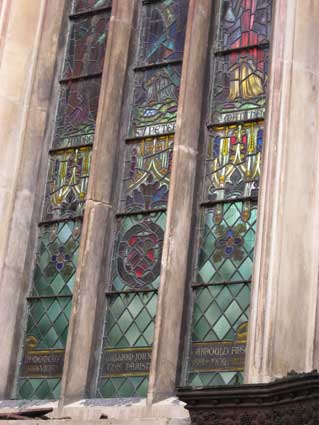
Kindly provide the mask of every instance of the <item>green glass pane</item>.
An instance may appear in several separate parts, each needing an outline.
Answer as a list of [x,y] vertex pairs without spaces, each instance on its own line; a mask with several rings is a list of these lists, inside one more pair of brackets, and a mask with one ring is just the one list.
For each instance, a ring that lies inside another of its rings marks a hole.
[[39,399],[58,399],[60,392],[60,379],[56,378],[52,379],[33,379],[21,378],[18,383],[17,397],[20,399],[34,400]]
[[113,289],[117,291],[128,290],[134,288],[140,289],[145,287],[152,288],[157,288],[159,284],[162,249],[164,235],[165,217],[165,213],[152,213],[146,216],[140,214],[118,219],[116,243],[114,248],[112,266],[112,281]]
[[69,218],[82,215],[87,190],[90,166],[91,166],[91,147],[81,147],[83,148],[72,149],[61,151],[51,155],[49,159],[49,167],[45,198],[45,203],[43,213],[43,220],[51,220],[63,218]]
[[187,385],[194,387],[212,386],[235,385],[243,384],[244,378],[243,373],[239,372],[214,372],[212,373],[189,373],[187,380]]
[[251,279],[257,210],[255,204],[250,202],[235,202],[237,203],[219,204],[206,210],[203,217],[202,234],[197,275],[197,279],[199,283],[221,283],[247,281]]
[[106,322],[106,346],[109,348],[132,347],[140,346],[137,341],[143,336],[149,347],[152,343],[153,339],[154,323],[155,318],[154,309],[154,305],[156,305],[157,295],[155,292],[147,292],[145,293],[131,293],[112,296],[108,310]]
[[77,262],[77,257],[80,241],[81,225],[81,221],[70,221],[41,226],[39,238],[39,247],[36,259],[36,263],[34,275],[34,283],[32,293],[33,296],[42,295],[68,295],[72,293]]
[[47,298],[35,299],[30,302],[26,338],[27,342],[31,338],[37,349],[63,349],[65,346],[65,331],[67,330],[72,299],[71,297],[65,297],[61,298]]
[[148,376],[142,377],[117,377],[106,379],[101,380],[98,390],[98,397],[107,398],[116,398],[139,397],[146,397],[147,393],[148,381]]
[[[240,325],[247,322],[248,318],[250,298],[250,284],[229,284],[227,285],[220,285],[204,287],[196,290],[196,295],[194,307],[193,322],[193,341],[221,341],[227,339],[229,340],[234,338]],[[215,333],[216,338],[212,338],[211,330]]]

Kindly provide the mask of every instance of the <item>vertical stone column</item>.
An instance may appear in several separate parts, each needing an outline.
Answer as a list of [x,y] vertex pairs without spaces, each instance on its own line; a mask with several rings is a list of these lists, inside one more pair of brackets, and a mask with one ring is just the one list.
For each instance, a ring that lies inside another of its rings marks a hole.
[[0,398],[11,397],[14,386],[18,352],[20,347],[20,340],[23,329],[23,311],[26,305],[25,298],[30,280],[32,257],[36,228],[33,224],[38,220],[33,215],[39,214],[41,200],[37,193],[38,178],[41,173],[41,155],[48,150],[44,137],[51,95],[52,80],[58,47],[58,37],[64,6],[64,0],[51,2],[47,0],[6,0],[2,3],[0,21],[0,126],[0,217],[0,318],[1,340],[0,367]]
[[319,247],[319,145],[318,141],[319,127],[319,57],[318,53],[319,39],[319,2],[307,0],[281,0],[274,2],[273,35],[268,109],[261,189],[259,201],[259,212],[255,258],[248,347],[246,359],[246,383],[266,382],[285,375],[292,369],[298,372],[309,371],[318,366],[319,341],[315,337],[317,328]]
[[61,400],[65,402],[89,396],[95,386],[93,377],[99,357],[100,341],[105,311],[105,274],[106,252],[112,234],[111,227],[113,219],[113,195],[114,183],[117,170],[117,158],[119,146],[119,134],[121,127],[121,113],[128,60],[131,35],[133,27],[137,0],[113,0],[109,34],[108,37],[96,130],[92,163],[82,231],[82,235],[73,300],[73,306],[70,320],[62,383]]
[[175,394],[177,369],[180,346],[185,289],[187,284],[186,278],[190,245],[191,229],[197,160],[198,146],[201,123],[205,71],[208,58],[208,41],[211,22],[212,0],[190,0],[185,44],[181,85],[175,137],[172,169],[165,236],[163,250],[161,272],[161,280],[157,310],[148,395],[148,399],[150,403],[166,398]]

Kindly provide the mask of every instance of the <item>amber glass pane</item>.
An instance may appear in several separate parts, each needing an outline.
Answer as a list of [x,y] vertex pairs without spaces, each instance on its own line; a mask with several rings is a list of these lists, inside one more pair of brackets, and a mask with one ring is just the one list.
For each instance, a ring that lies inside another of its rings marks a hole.
[[232,52],[228,55],[217,56],[215,60],[215,82],[213,100],[213,123],[231,122],[255,119],[264,117],[266,101],[266,92],[268,77],[269,50],[258,48],[250,48],[252,49]]
[[43,220],[49,220],[82,215],[87,189],[90,165],[91,165],[91,147],[82,147],[84,148],[64,150],[50,156],[49,161],[49,170],[46,191],[46,196],[43,214]]
[[210,131],[208,145],[206,161],[206,183],[205,187],[204,200],[214,201],[242,197],[257,196],[259,185],[259,180],[261,165],[261,155],[263,139],[263,122],[250,122],[248,123],[216,126]]

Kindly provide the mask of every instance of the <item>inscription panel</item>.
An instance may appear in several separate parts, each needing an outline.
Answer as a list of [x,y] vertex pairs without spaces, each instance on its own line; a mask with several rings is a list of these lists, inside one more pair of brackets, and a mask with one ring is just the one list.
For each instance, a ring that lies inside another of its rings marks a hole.
[[213,341],[215,342],[192,343],[191,364],[191,372],[213,372],[242,371],[244,368],[246,343],[242,342],[220,341]]
[[28,378],[57,378],[62,376],[63,368],[64,354],[64,350],[45,350],[41,351],[34,351],[26,353],[23,358],[21,373],[21,377]]
[[150,347],[144,347],[146,348],[124,349],[111,349],[105,350],[102,362],[102,377],[108,377],[106,378],[125,376],[143,376],[148,375],[150,367],[152,348]]

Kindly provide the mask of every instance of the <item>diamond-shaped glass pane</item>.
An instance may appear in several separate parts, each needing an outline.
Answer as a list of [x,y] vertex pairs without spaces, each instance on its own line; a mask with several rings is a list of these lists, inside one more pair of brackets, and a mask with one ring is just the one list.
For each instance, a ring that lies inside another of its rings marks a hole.
[[132,376],[130,377],[115,377],[106,379],[102,379],[98,388],[97,396],[103,398],[117,398],[140,397],[146,397],[147,393],[148,383],[148,376]]
[[53,297],[51,298],[43,298],[31,300],[30,302],[26,336],[26,344],[32,339],[32,343],[36,349],[64,349],[66,343],[66,339],[70,312],[72,297],[61,297],[57,298]]
[[60,379],[58,378],[47,379],[21,378],[18,383],[17,397],[20,399],[34,400],[41,399],[58,399],[60,392]]
[[[109,304],[106,322],[106,327],[105,345],[109,348],[118,348],[144,346],[151,346],[153,339],[154,324],[156,308],[157,296],[156,292],[146,292],[144,293],[134,293],[120,294],[112,296]],[[138,342],[141,336],[145,342],[140,345]]]
[[235,202],[237,203],[219,204],[206,210],[202,230],[202,234],[198,266],[197,278],[199,283],[221,283],[247,281],[251,279],[257,210],[256,205],[250,202]]
[[[236,336],[239,327],[248,321],[248,317],[250,298],[250,284],[230,284],[226,285],[219,285],[203,287],[196,290],[196,294],[194,307],[193,326],[193,341],[212,341],[233,340]],[[214,332],[216,338],[212,338],[212,331]]]

